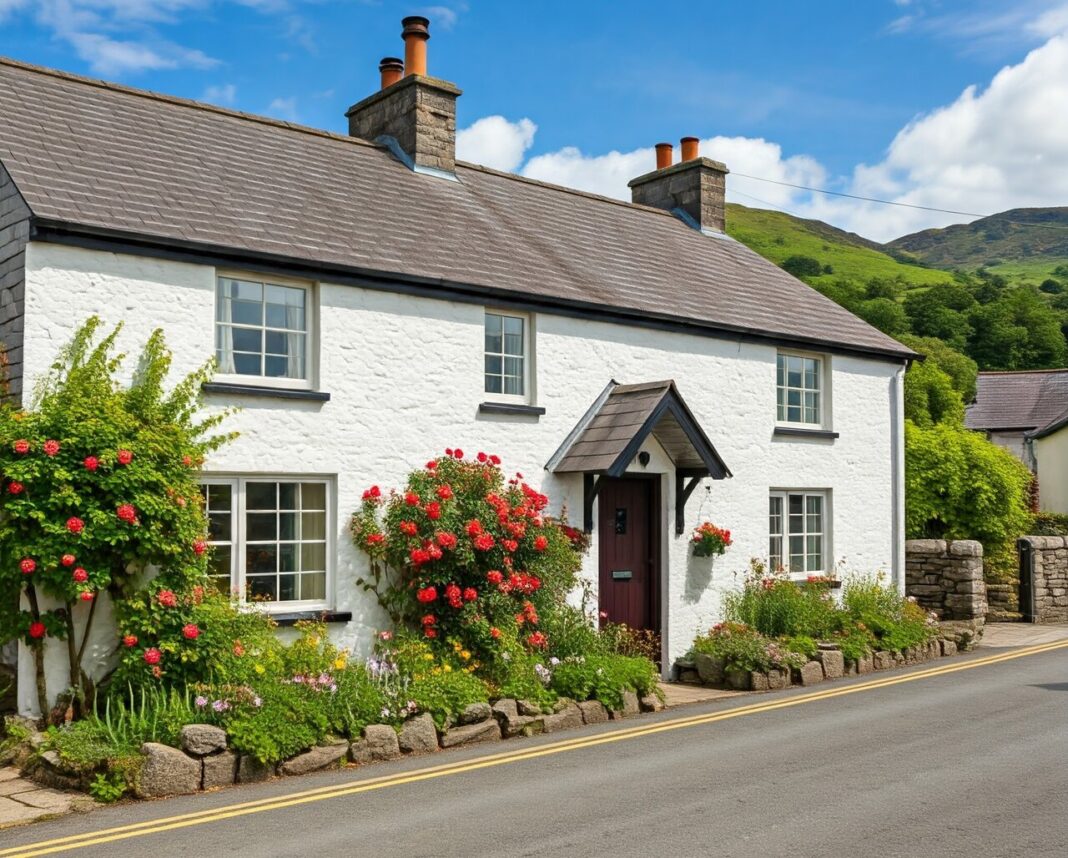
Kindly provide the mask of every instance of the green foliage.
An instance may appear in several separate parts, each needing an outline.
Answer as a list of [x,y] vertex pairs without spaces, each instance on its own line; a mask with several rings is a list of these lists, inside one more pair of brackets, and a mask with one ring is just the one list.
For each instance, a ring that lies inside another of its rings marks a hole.
[[899,338],[902,343],[925,356],[925,362],[932,364],[950,377],[953,387],[959,394],[964,405],[972,402],[976,395],[978,367],[975,361],[938,339],[911,335],[904,335]]
[[1066,356],[1066,344],[1058,314],[1046,304],[1034,289],[1021,287],[1008,291],[995,301],[978,309],[972,315],[973,333],[970,337],[969,352],[981,367],[988,369],[1006,369],[1010,370],[1058,367],[1064,364]]
[[928,428],[937,423],[946,423],[957,426],[963,426],[965,410],[960,394],[954,386],[953,379],[932,361],[915,361],[909,368],[905,377],[904,409],[905,417],[919,427]]
[[883,586],[878,578],[852,578],[845,583],[842,596],[842,606],[861,632],[867,630],[873,634],[880,648],[895,651],[901,651],[924,642],[932,636],[929,618],[924,610],[904,597],[893,588]]
[[[0,640],[19,637],[37,649],[46,636],[73,638],[77,624],[82,627],[81,642],[71,641],[70,685],[86,689],[81,663],[98,593],[106,590],[118,599],[135,591],[147,566],[159,566],[171,575],[193,580],[204,575],[206,558],[197,547],[205,531],[196,472],[205,455],[228,439],[213,433],[224,415],[198,416],[200,385],[211,375],[209,365],[180,380],[169,393],[163,388],[172,362],[159,330],[148,339],[130,387],[122,387],[118,381],[125,356],[115,354],[116,330],[98,340],[99,320],[93,317],[80,328],[37,389],[32,407],[24,412],[0,407],[0,469],[4,476],[0,502],[0,602],[13,605],[24,594],[29,607],[8,619]],[[42,611],[37,593],[57,598],[65,607],[60,611]]]
[[801,635],[823,639],[829,636],[836,628],[835,605],[824,579],[813,579],[799,584],[786,578],[768,575],[748,577],[741,590],[725,594],[723,601],[723,616],[726,621],[745,625],[768,637],[789,637]]
[[982,435],[948,423],[939,423],[925,429],[906,420],[906,533],[908,538],[978,539],[986,546],[1006,545],[1023,533],[1028,523],[1028,493],[1031,477],[1026,467],[1009,452],[988,441]]
[[773,669],[797,667],[807,661],[807,657],[743,623],[727,621],[714,626],[706,635],[699,635],[693,643],[692,652],[710,655],[722,659],[728,668],[745,671],[766,671]]
[[856,308],[855,312],[868,323],[889,335],[897,337],[910,331],[910,321],[902,305],[895,300],[885,297],[879,297],[861,302]]
[[118,771],[99,772],[90,784],[88,789],[90,796],[103,803],[111,803],[119,800],[126,792],[128,788],[128,783],[122,772]]
[[1040,291],[1049,294],[1060,294],[1064,292],[1065,288],[1063,283],[1052,278],[1047,278],[1039,286]]
[[824,273],[822,264],[816,259],[802,255],[793,255],[784,260],[781,264],[781,268],[798,278],[819,276]]
[[1031,523],[1027,529],[1027,535],[1056,536],[1068,536],[1068,514],[1045,512],[1040,512],[1033,515]]
[[597,699],[609,709],[621,709],[623,704],[622,693],[629,690],[642,696],[656,692],[658,676],[654,665],[648,659],[616,655],[573,656],[552,667],[551,688],[560,696],[578,700]]

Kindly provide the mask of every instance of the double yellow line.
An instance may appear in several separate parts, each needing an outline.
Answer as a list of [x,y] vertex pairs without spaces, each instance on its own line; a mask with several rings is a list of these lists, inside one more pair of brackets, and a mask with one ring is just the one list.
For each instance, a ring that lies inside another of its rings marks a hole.
[[873,680],[710,713],[634,726],[598,735],[582,737],[479,757],[475,759],[433,766],[403,773],[367,779],[351,784],[325,787],[120,826],[0,850],[0,858],[39,856],[210,823],[232,818],[459,774],[585,748],[782,709],[976,668],[1065,648],[1068,644],[1068,640],[1013,650],[1004,653]]

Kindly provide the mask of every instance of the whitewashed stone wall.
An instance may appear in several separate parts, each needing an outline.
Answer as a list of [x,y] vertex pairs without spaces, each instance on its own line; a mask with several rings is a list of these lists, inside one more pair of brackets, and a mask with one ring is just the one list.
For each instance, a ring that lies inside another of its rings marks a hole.
[[[644,472],[662,474],[663,585],[665,665],[687,650],[696,631],[716,621],[722,593],[738,585],[751,557],[766,557],[769,488],[830,489],[831,555],[840,572],[888,572],[903,587],[903,539],[900,535],[900,491],[895,495],[892,462],[901,458],[892,427],[900,427],[899,364],[836,355],[832,358],[834,442],[775,438],[775,346],[649,330],[543,314],[536,317],[536,403],[547,410],[541,418],[479,415],[483,394],[483,308],[477,305],[412,297],[325,283],[319,285],[320,388],[333,396],[324,404],[251,397],[207,397],[208,408],[239,405],[244,409],[227,424],[242,435],[208,462],[210,472],[328,475],[336,479],[336,572],[333,585],[335,609],[353,612],[352,622],[335,630],[338,640],[363,652],[382,619],[376,605],[353,584],[365,561],[348,540],[347,521],[368,484],[399,485],[409,471],[449,446],[495,453],[551,497],[554,511],[566,503],[572,524],[582,524],[582,481],[580,476],[555,477],[543,466],[610,379],[629,384],[671,377],[735,476],[697,488],[687,508],[687,534],[675,537],[673,467],[654,440],[646,446],[652,457]],[[24,349],[28,386],[43,373],[75,328],[94,312],[111,324],[124,321],[120,346],[134,355],[154,327],[163,326],[175,355],[175,372],[186,372],[213,354],[215,268],[36,243],[28,247]],[[690,557],[687,538],[700,515],[732,530],[736,544],[715,562]],[[597,583],[596,537],[584,573]]]

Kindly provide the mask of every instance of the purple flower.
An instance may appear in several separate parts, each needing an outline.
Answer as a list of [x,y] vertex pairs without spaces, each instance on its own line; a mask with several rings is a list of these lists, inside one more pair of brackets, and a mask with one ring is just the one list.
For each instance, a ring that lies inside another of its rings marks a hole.
[[231,707],[228,702],[220,699],[213,702],[212,707],[216,712],[222,712],[227,710]]
[[206,697],[197,695],[194,700],[195,706],[201,708],[207,705],[208,701]]
[[259,708],[262,704],[262,699],[258,696],[254,696],[252,702],[253,706]]

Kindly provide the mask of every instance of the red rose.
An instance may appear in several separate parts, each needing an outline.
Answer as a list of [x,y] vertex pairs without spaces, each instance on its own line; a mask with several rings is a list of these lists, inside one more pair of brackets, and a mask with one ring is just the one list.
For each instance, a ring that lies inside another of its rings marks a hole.
[[490,455],[489,459],[491,464],[497,466],[501,464],[501,459],[496,455]]
[[491,637],[496,640],[500,638],[501,634],[499,628],[495,627],[491,627],[490,632]]
[[477,520],[470,520],[466,526],[466,532],[473,537],[482,533],[483,528],[481,522]]
[[457,538],[454,534],[446,532],[439,532],[436,537],[438,545],[442,548],[447,549],[452,549],[456,547],[457,543]]
[[527,636],[527,641],[528,645],[534,648],[542,648],[546,646],[548,642],[546,637],[541,631],[537,631]]
[[152,665],[156,665],[160,663],[162,656],[161,651],[157,648],[152,647],[145,650],[143,657],[146,664]]
[[135,507],[131,504],[126,503],[119,506],[116,510],[116,514],[119,519],[128,523],[134,523],[137,519],[137,512]]
[[515,552],[518,548],[518,541],[510,539],[505,539],[507,540],[502,540],[502,546],[510,553]]
[[197,625],[192,623],[190,623],[183,626],[182,633],[185,638],[189,640],[195,640],[199,636],[200,631]]
[[63,555],[61,559],[61,564],[66,567],[70,567],[75,563],[76,559],[74,555],[69,553]]
[[412,506],[417,506],[421,503],[421,499],[417,493],[409,491],[405,494],[404,498],[407,505]]
[[190,467],[193,463],[192,457],[188,455],[184,455],[182,459],[182,464],[187,467]]
[[449,584],[445,590],[445,595],[448,600],[452,601],[458,599],[461,595],[461,589],[455,584]]
[[33,573],[36,569],[36,561],[31,558],[25,558],[20,561],[20,569],[22,573],[28,575]]
[[366,536],[365,542],[368,546],[372,546],[381,544],[385,541],[385,537],[380,533],[373,533]]
[[133,454],[131,451],[124,449],[120,449],[117,454],[117,460],[120,465],[127,465],[133,460]]
[[458,448],[453,451],[454,458],[458,460],[463,459],[464,455],[461,449]]
[[445,453],[446,456],[450,457],[454,454],[452,448],[446,448]]
[[434,614],[428,614],[423,616],[422,621],[422,625],[427,626],[436,624],[437,620]]
[[84,522],[79,517],[70,517],[66,523],[66,527],[71,534],[80,534],[84,529]]
[[410,560],[414,565],[419,566],[429,562],[431,558],[430,553],[424,549],[418,548],[412,550],[410,553]]
[[193,550],[196,555],[199,556],[203,555],[207,549],[207,543],[203,540],[195,540],[193,544]]
[[432,627],[427,626],[424,630],[425,637],[429,639],[433,639],[437,637],[437,631]]
[[87,602],[94,600],[94,593],[91,591],[82,591],[80,594],[80,599]]
[[473,601],[477,599],[477,592],[473,587],[469,587],[464,589],[463,594],[463,599],[466,601]]
[[535,550],[540,551],[544,551],[548,546],[548,541],[547,537],[543,535],[540,535],[535,538],[534,542],[534,546]]
[[439,463],[435,460],[431,460],[426,463],[426,469],[432,471],[436,469]]
[[238,640],[234,645],[232,649],[233,654],[237,657],[241,657],[245,654],[245,649],[242,644]]
[[486,463],[488,459],[487,454],[483,452],[479,452],[476,457],[478,462],[482,463]]
[[425,549],[431,560],[440,560],[443,555],[442,551],[436,544],[430,543]]
[[82,583],[86,582],[89,576],[86,570],[81,567],[76,567],[72,573],[72,577],[75,582]]
[[30,449],[30,445],[28,441],[24,439],[19,439],[14,442],[13,448],[15,452],[21,455],[28,453]]
[[429,519],[434,520],[440,519],[441,515],[441,510],[439,502],[430,502],[426,508],[426,513]]
[[38,639],[43,638],[46,632],[46,628],[44,624],[40,622],[34,622],[29,625],[28,632],[29,636],[34,639]]
[[122,640],[123,645],[128,648],[132,648],[134,646],[138,643],[138,638],[131,634],[123,637]]
[[18,495],[22,493],[24,489],[24,485],[17,481],[11,481],[8,486],[8,492],[13,495]]
[[502,573],[498,570],[490,570],[487,574],[487,580],[494,585],[499,585],[503,579]]
[[493,536],[489,534],[481,534],[475,538],[473,543],[475,548],[480,551],[488,551],[492,549],[495,543]]
[[99,466],[99,459],[95,456],[90,455],[85,458],[83,462],[85,468],[91,472],[95,472]]
[[42,449],[45,454],[51,457],[57,455],[60,449],[60,442],[50,439],[44,442]]
[[417,591],[417,598],[420,603],[429,603],[435,601],[437,598],[437,589],[433,586],[429,586]]
[[177,606],[178,602],[177,596],[173,591],[167,590],[162,590],[157,595],[157,600],[162,607],[173,608]]
[[442,500],[447,500],[453,498],[453,492],[451,488],[448,484],[444,484],[436,490],[437,496]]
[[400,531],[404,534],[410,536],[415,536],[418,530],[417,525],[411,521],[402,521],[399,526]]
[[372,485],[369,489],[365,490],[362,497],[364,501],[380,499],[381,491],[377,485]]

